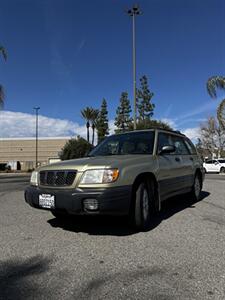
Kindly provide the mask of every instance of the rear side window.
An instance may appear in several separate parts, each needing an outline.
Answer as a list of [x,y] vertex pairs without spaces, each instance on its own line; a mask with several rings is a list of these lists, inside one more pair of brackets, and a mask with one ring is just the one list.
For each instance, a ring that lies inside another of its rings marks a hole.
[[225,159],[219,159],[218,161],[221,163],[225,163]]
[[187,139],[184,140],[186,147],[187,145],[188,151],[189,149],[190,154],[195,155],[197,155],[197,152],[193,144]]
[[212,164],[214,162],[212,160],[208,160],[207,159],[206,164]]
[[216,163],[216,160],[208,160],[207,159],[206,164],[212,164]]
[[177,148],[176,149],[175,154],[180,155],[186,155],[190,154],[186,145],[185,144],[184,139],[178,136],[172,136],[173,145]]

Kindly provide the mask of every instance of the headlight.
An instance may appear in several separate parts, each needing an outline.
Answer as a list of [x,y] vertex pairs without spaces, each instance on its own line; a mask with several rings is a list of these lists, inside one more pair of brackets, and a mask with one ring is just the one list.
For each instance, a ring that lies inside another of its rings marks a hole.
[[37,171],[33,171],[31,175],[30,184],[33,185],[37,186],[38,184],[38,172]]
[[81,179],[80,184],[93,184],[106,183],[110,183],[116,181],[119,175],[119,170],[117,169],[101,169],[97,170],[89,170],[85,171]]

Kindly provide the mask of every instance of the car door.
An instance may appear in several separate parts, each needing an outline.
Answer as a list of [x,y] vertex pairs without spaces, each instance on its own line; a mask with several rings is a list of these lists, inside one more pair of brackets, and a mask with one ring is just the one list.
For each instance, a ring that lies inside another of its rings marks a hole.
[[171,134],[163,132],[158,132],[157,154],[158,168],[157,179],[159,183],[160,193],[161,199],[167,198],[171,195],[179,191],[182,187],[180,184],[185,173],[185,169],[182,165],[182,156],[177,153],[163,154],[159,154],[163,146],[174,145],[174,141]]
[[211,160],[207,160],[204,164],[204,166],[206,170],[206,172],[213,172],[213,161]]
[[172,137],[173,144],[176,148],[175,155],[179,156],[180,162],[179,175],[178,173],[179,178],[177,179],[177,183],[182,190],[185,189],[192,187],[194,180],[194,158],[186,143],[185,142],[185,138],[180,136],[174,135]]
[[215,160],[213,160],[212,169],[213,172],[219,172],[220,170],[220,166],[221,168],[219,161]]

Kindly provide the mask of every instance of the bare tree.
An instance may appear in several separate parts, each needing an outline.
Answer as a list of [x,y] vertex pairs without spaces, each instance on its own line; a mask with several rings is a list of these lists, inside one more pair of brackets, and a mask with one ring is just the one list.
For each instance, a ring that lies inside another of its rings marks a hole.
[[225,151],[225,129],[223,128],[215,117],[209,117],[207,121],[203,124],[201,125],[200,130],[200,138],[202,146],[205,149],[209,152],[212,157],[214,156],[221,157]]

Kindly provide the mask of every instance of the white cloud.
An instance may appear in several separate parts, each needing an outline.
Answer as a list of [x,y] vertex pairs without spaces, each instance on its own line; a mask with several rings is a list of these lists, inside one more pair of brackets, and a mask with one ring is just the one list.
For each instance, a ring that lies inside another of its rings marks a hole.
[[176,129],[177,127],[177,126],[174,120],[170,118],[162,118],[161,121],[168,124],[170,126],[172,127],[170,128]]
[[[35,125],[36,119],[35,115],[24,113],[18,112],[4,111],[0,111],[0,138],[7,137],[31,137],[35,136]],[[50,118],[45,116],[39,115],[39,136],[42,137],[72,136],[79,135],[85,137],[86,135],[86,129],[85,125],[81,127],[78,123],[63,119]]]
[[114,134],[114,129],[115,131],[116,127],[114,123],[116,121],[112,120],[109,120],[109,133],[110,135]]
[[200,136],[200,131],[199,127],[196,127],[192,128],[187,128],[183,130],[182,129],[182,133],[183,133],[189,138],[193,141],[195,142]]
[[[12,138],[35,137],[35,129],[36,119],[35,115],[19,112],[4,111],[0,111],[0,138]],[[58,137],[69,136],[73,137],[79,135],[86,138],[86,126],[78,124],[77,122],[73,122],[66,119],[50,118],[39,114],[39,137]],[[180,130],[193,141],[195,142],[200,135],[199,131],[199,127],[185,128]],[[161,120],[168,123],[171,127],[175,129],[179,129],[176,123],[173,119],[165,118]],[[115,129],[114,120],[109,120],[109,130],[110,134],[113,134]]]
[[[197,139],[200,138],[200,129],[199,127],[181,128],[180,125],[182,124],[177,123],[177,120],[175,119],[166,118],[162,118],[161,121],[165,122],[170,125],[173,129],[178,130],[179,130],[195,143],[196,141],[197,143]],[[201,119],[201,121],[204,121],[206,119]],[[200,119],[199,120],[200,122]]]
[[[36,133],[36,115],[30,114],[19,112],[4,111],[0,111],[0,138],[26,137],[34,137]],[[69,136],[73,137],[79,135],[86,138],[86,126],[78,124],[77,122],[73,122],[66,119],[50,118],[39,114],[39,137],[58,137]],[[114,134],[114,120],[109,120],[109,128],[110,134]]]

